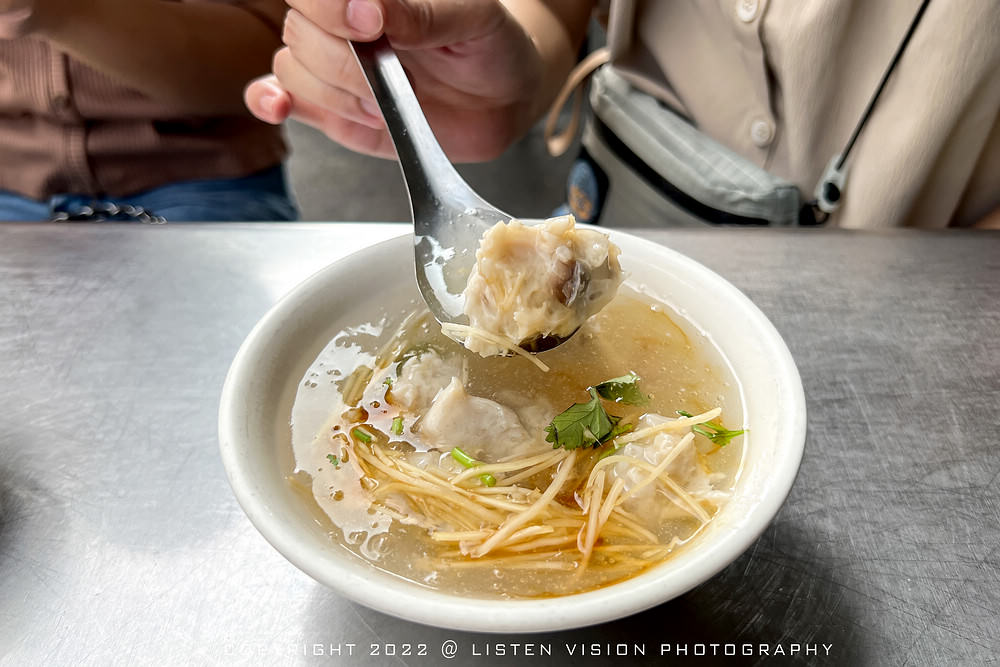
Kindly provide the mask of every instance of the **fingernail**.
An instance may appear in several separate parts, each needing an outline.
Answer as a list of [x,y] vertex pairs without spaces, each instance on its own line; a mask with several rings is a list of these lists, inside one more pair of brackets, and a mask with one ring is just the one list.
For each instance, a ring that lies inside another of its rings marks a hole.
[[364,111],[375,118],[381,118],[381,112],[376,102],[370,99],[362,98],[360,101],[361,106]]
[[373,35],[377,34],[382,30],[383,24],[383,19],[381,10],[377,5],[369,0],[349,0],[347,7],[347,19],[348,25],[362,35]]
[[265,94],[259,98],[258,103],[264,113],[273,115],[275,109],[275,105],[277,100],[277,96],[269,94]]

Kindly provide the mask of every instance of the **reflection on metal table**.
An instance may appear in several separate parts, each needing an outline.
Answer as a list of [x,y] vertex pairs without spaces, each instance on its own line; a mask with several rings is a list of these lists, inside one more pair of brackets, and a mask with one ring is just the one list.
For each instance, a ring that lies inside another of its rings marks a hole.
[[219,459],[215,434],[219,391],[235,351],[258,318],[291,287],[324,265],[365,245],[406,232],[406,226],[345,224],[173,225],[166,226],[10,224],[0,226],[0,519],[0,661],[4,664],[517,664],[652,665],[677,656],[703,664],[763,662],[777,652],[800,662],[831,664],[971,664],[994,660],[1000,648],[995,629],[1000,600],[1000,361],[1000,234],[982,233],[709,230],[640,232],[702,262],[746,292],[776,324],[799,365],[809,405],[809,434],[800,475],[781,513],[752,548],[719,575],[680,598],[633,617],[589,629],[541,635],[477,635],[418,626],[348,603],[295,569],[260,537],[235,503]]

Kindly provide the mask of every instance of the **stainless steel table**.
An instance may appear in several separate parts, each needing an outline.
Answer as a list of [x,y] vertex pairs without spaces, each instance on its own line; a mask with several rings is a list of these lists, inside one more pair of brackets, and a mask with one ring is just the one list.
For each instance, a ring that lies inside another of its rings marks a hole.
[[[221,383],[235,351],[256,320],[294,284],[339,256],[407,229],[389,225],[180,225],[163,227],[0,225],[0,662],[11,665],[212,664],[606,665],[656,664],[675,656],[700,664],[766,662],[775,653],[795,662],[828,664],[965,665],[997,661],[1000,579],[1000,235],[988,233],[874,233],[713,230],[641,232],[706,264],[747,292],[782,331],[799,365],[808,399],[810,432],[801,471],[786,506],[760,540],[730,568],[684,597],[637,616],[595,628],[538,636],[485,636],[438,630],[397,620],[341,600],[287,563],[253,529],[230,493],[217,453],[216,416]],[[442,642],[454,639],[458,657],[442,658]]]

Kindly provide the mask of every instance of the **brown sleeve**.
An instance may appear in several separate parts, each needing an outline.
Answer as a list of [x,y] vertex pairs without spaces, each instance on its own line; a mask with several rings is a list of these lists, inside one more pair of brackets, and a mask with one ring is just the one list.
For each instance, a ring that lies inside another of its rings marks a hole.
[[280,38],[282,32],[284,20],[288,7],[284,0],[180,0],[184,2],[214,2],[238,6],[258,18],[266,25]]

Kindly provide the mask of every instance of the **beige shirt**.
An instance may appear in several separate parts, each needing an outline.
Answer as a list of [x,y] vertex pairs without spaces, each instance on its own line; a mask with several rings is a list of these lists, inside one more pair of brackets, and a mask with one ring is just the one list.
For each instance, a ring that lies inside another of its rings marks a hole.
[[[610,0],[609,44],[615,66],[638,87],[657,96],[693,121],[699,129],[758,165],[795,183],[809,199],[832,156],[841,152],[916,13],[921,0]],[[845,227],[879,228],[897,226],[937,227],[970,225],[1000,206],[1000,3],[995,0],[932,0],[850,156],[842,206],[830,223]]]
[[[40,200],[60,193],[123,196],[176,181],[243,177],[280,163],[286,153],[279,128],[257,121],[248,114],[230,117],[199,117],[181,116],[149,97],[51,47],[46,41],[29,38],[0,40],[0,188]],[[227,0],[264,19],[276,33],[280,32],[286,6],[282,0]],[[149,34],[132,39],[149,39]]]

